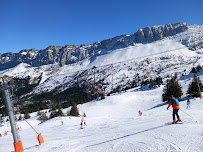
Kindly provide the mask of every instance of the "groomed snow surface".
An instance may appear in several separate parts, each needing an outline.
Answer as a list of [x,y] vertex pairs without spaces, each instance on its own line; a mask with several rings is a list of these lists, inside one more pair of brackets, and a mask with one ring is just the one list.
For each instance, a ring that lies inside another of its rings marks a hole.
[[[167,125],[164,123],[172,121],[172,108],[167,110],[167,104],[161,102],[161,96],[163,89],[163,85],[159,88],[147,91],[137,91],[134,89],[107,97],[103,100],[98,100],[78,106],[81,114],[85,112],[87,116],[85,119],[87,125],[84,130],[80,128],[81,117],[58,117],[39,124],[41,123],[36,118],[36,113],[32,113],[31,118],[27,121],[40,133],[42,133],[45,143],[41,145],[38,144],[37,135],[25,121],[18,121],[17,123],[20,128],[20,137],[22,141],[25,152],[174,152],[178,151],[187,152],[203,152],[203,101],[198,98],[194,99],[191,99],[191,109],[186,109],[186,100],[180,102],[180,109],[179,114],[184,123],[182,124]],[[9,152],[14,151],[12,135],[10,131],[7,136],[0,137],[0,152]],[[142,110],[142,116],[139,116],[138,111]],[[63,113],[67,112],[66,108]]]

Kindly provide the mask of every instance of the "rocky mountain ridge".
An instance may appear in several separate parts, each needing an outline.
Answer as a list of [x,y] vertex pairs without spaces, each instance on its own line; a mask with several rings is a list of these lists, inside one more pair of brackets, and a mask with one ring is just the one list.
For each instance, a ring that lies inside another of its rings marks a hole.
[[57,63],[61,66],[70,64],[75,63],[84,59],[89,58],[93,59],[97,56],[106,54],[114,50],[131,46],[135,45],[137,43],[144,43],[142,44],[148,43],[162,39],[169,36],[172,36],[185,31],[188,29],[188,25],[185,23],[178,23],[174,24],[168,24],[157,26],[150,27],[146,27],[142,29],[138,29],[137,32],[130,35],[122,35],[118,36],[105,40],[96,42],[92,44],[86,44],[78,46],[69,44],[64,46],[57,46],[51,45],[45,49],[38,50],[34,49],[24,49],[17,53],[10,53],[0,54],[0,70],[4,70],[15,66],[21,63],[26,63],[36,67],[38,66],[50,64]]

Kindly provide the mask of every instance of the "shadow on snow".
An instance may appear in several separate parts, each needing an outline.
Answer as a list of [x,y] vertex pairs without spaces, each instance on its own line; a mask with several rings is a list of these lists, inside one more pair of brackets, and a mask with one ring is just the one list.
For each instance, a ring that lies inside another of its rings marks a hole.
[[138,132],[130,134],[124,136],[109,140],[95,144],[87,146],[88,147],[96,146],[99,145],[107,143],[121,139],[132,136],[143,133],[153,130],[167,126],[165,125],[160,125],[162,126],[158,126],[153,128],[148,129]]

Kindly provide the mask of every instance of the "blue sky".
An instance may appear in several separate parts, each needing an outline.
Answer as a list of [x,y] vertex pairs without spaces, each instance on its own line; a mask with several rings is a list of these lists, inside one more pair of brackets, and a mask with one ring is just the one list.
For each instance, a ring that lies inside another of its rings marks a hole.
[[168,1],[164,0],[0,0],[0,53],[13,52],[18,52],[23,49],[28,49],[32,48],[39,49],[43,49],[51,45],[59,45],[63,46],[67,44],[73,44],[77,45],[94,43],[94,42],[110,38],[118,35],[135,33],[139,28],[170,23],[182,22],[186,22],[190,25],[196,24],[203,25],[203,0],[172,0]]

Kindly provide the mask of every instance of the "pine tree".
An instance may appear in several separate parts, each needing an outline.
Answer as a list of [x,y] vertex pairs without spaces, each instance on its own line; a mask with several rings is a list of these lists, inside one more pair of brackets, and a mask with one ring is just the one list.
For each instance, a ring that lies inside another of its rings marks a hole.
[[155,80],[158,86],[160,87],[160,86],[163,82],[161,77],[157,77],[159,78],[155,78],[157,79]]
[[177,98],[180,99],[183,94],[183,92],[182,92],[180,84],[178,82],[174,76],[172,79],[168,81],[165,87],[164,87],[162,96],[163,102],[168,101],[170,100],[170,96],[172,95]]
[[4,122],[3,121],[3,119],[1,115],[0,117],[0,123]]
[[37,116],[39,116],[37,120],[44,121],[48,120],[48,118],[46,114],[47,113],[41,112],[39,113],[41,114]]
[[197,73],[196,68],[194,66],[191,71],[191,73]]
[[102,100],[106,98],[105,97],[104,93],[101,93],[100,95]]
[[199,72],[202,68],[199,64],[196,68],[197,72]]
[[37,116],[40,116],[41,114],[40,110],[37,111]]
[[59,109],[56,113],[56,117],[60,116],[64,116],[64,115],[61,109]]
[[203,87],[200,79],[195,75],[194,74],[193,80],[189,86],[187,91],[187,95],[188,94],[192,97],[199,97]]
[[78,109],[76,104],[74,103],[72,106],[71,110],[70,111],[70,115],[73,116],[79,116],[79,114]]
[[24,116],[24,119],[26,119],[30,118],[30,116],[28,112],[26,112]]
[[70,116],[70,111],[68,109],[66,114],[68,115],[66,116]]
[[83,117],[87,117],[85,113],[84,112]]
[[20,115],[18,120],[22,120],[23,119],[22,115]]
[[56,109],[52,110],[50,115],[49,118],[50,119],[54,118],[55,116],[56,118],[56,110],[54,110]]

